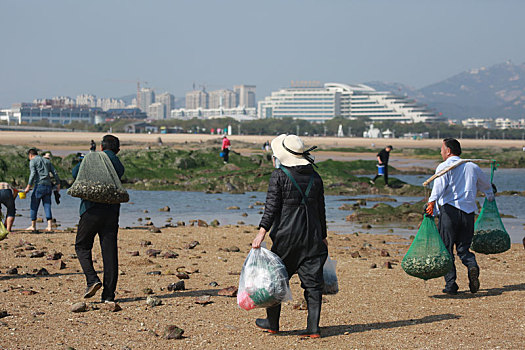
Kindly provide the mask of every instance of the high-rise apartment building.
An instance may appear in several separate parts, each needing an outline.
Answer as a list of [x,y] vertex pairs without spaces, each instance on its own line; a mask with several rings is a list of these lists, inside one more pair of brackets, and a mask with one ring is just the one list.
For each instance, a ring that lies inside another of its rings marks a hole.
[[155,102],[155,94],[153,90],[154,89],[146,88],[142,88],[138,93],[137,97],[139,106],[138,106],[140,110],[147,113],[149,105]]
[[175,108],[175,96],[167,92],[163,93],[158,95],[156,95],[155,101],[158,102],[162,103],[165,107],[165,114],[162,119],[166,119],[170,114],[171,110]]
[[243,106],[247,108],[256,107],[256,85],[234,85],[234,91],[237,95],[237,102],[238,106]]
[[76,105],[79,106],[97,107],[97,99],[95,95],[87,94],[81,94],[83,95],[78,95],[76,98]]
[[163,103],[157,102],[155,102],[149,105],[147,114],[149,119],[155,119],[160,120],[165,119],[166,113],[166,107]]
[[237,99],[237,95],[234,91],[225,89],[217,90],[209,92],[209,103],[208,108],[212,109],[217,108],[235,108],[238,104]]
[[209,105],[209,96],[207,92],[203,90],[195,90],[190,92],[186,93],[186,108],[189,109],[193,109],[202,108],[207,109]]

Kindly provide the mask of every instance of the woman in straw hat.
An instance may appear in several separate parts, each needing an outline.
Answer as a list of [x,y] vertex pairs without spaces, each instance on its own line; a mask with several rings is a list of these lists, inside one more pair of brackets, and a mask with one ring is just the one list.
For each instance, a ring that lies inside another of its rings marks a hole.
[[[252,247],[256,249],[260,247],[268,231],[272,228],[270,235],[272,242],[272,251],[280,257],[286,266],[289,279],[293,274],[298,273],[304,293],[308,309],[307,328],[300,336],[314,338],[320,338],[319,324],[322,298],[323,278],[323,268],[328,252],[323,181],[312,165],[314,161],[310,153],[316,146],[306,150],[302,141],[298,136],[283,134],[272,140],[271,145],[275,157],[281,164],[279,168],[273,171],[270,179],[265,206],[265,210],[259,226],[259,232],[253,241]],[[281,308],[281,304],[267,309],[267,319],[256,319],[257,326],[271,333],[277,333],[279,329],[279,321]]]

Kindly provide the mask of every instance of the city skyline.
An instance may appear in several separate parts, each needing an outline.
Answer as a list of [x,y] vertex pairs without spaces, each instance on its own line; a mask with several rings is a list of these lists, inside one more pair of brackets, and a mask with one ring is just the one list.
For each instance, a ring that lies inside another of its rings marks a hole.
[[[212,2],[154,1],[150,3],[131,1],[96,1],[84,3],[55,0],[44,2],[30,1],[0,1],[0,11],[7,15],[0,24],[0,28],[5,35],[0,39],[6,54],[0,56],[0,107],[9,107],[14,103],[55,96],[74,96],[85,94],[115,98],[135,93],[137,81],[159,92],[167,91],[179,98],[192,89],[193,84],[207,86],[209,90],[229,89],[240,82],[256,85],[258,101],[274,91],[289,86],[291,81],[314,80],[325,82],[364,83],[372,81],[392,81],[420,88],[465,70],[511,60],[518,63],[525,62],[525,48],[518,43],[518,33],[525,32],[525,24],[520,17],[525,7],[525,3],[517,1],[449,1],[433,2],[407,1],[391,2],[383,0],[372,2],[344,1],[276,1],[256,2],[236,1]],[[222,32],[233,34],[230,41],[218,40]]]

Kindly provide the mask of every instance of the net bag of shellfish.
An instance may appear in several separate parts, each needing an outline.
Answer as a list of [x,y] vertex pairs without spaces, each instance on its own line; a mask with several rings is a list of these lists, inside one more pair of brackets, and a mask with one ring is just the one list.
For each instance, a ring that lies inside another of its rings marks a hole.
[[324,284],[322,292],[325,295],[337,294],[339,292],[337,275],[336,274],[336,260],[333,260],[328,256],[323,267],[323,274]]
[[67,191],[69,195],[94,202],[108,204],[116,204],[129,201],[129,196],[127,192],[124,188],[117,174],[109,157],[103,152],[90,152],[84,158],[81,163],[77,177],[74,183]]
[[240,275],[237,299],[239,307],[248,310],[255,308],[265,308],[274,306],[284,301],[292,300],[292,295],[289,285],[288,276],[285,265],[277,255],[265,248],[262,247],[258,249],[251,249],[245,261]]
[[504,252],[510,249],[511,245],[510,237],[504,227],[495,200],[490,201],[486,198],[482,209],[478,218],[475,223],[474,231],[474,235],[472,240],[471,249],[476,252],[486,254],[495,254]]
[[434,217],[429,215],[425,215],[418,231],[409,249],[401,262],[401,266],[406,273],[412,276],[426,280],[443,276],[451,270],[453,261],[442,240],[435,224]]
[[9,232],[7,230],[3,223],[3,217],[1,211],[0,212],[0,241],[6,238]]

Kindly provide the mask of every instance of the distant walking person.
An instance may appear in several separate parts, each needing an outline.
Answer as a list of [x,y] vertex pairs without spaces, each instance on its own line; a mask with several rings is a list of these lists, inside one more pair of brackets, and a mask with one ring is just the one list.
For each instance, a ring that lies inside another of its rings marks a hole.
[[15,203],[15,199],[17,195],[18,191],[14,188],[8,183],[4,182],[0,182],[0,209],[2,204],[6,207],[7,210],[6,215],[5,226],[8,232],[11,232],[14,223],[16,211]]
[[226,137],[228,136],[224,135],[222,141],[222,146],[221,150],[223,154],[223,159],[225,164],[228,163],[229,159],[229,151],[231,147],[231,145],[230,140]]
[[38,209],[41,201],[42,201],[47,221],[47,226],[46,231],[52,231],[52,226],[51,197],[53,190],[53,186],[50,174],[52,174],[56,183],[56,190],[60,192],[60,179],[54,167],[49,159],[39,156],[37,150],[32,147],[28,152],[28,157],[30,161],[30,175],[27,187],[25,188],[24,192],[28,193],[33,185],[34,185],[33,191],[31,197],[30,207],[31,225],[27,230],[36,231],[36,222]]
[[377,155],[378,169],[377,175],[370,181],[371,184],[375,184],[376,179],[381,176],[384,176],[385,185],[389,187],[388,180],[388,170],[389,154],[392,149],[393,151],[393,146],[389,145],[384,149],[380,151]]
[[[87,286],[86,290],[84,294],[84,298],[91,298],[103,285],[102,302],[112,302],[115,298],[115,293],[118,277],[118,259],[117,240],[120,204],[107,204],[97,203],[82,199],[79,212],[80,216],[75,244],[75,250],[81,266],[86,278]],[[106,153],[110,160],[120,180],[124,173],[124,167],[116,155],[120,149],[119,139],[112,135],[105,135],[101,143],[102,151]],[[100,242],[103,261],[103,271],[104,276],[102,284],[93,266],[92,255],[92,250],[95,237],[98,233]],[[72,170],[72,174],[75,180],[78,174],[81,162]]]
[[91,139],[90,146],[90,151],[96,151],[96,144],[93,139],[92,141]]

